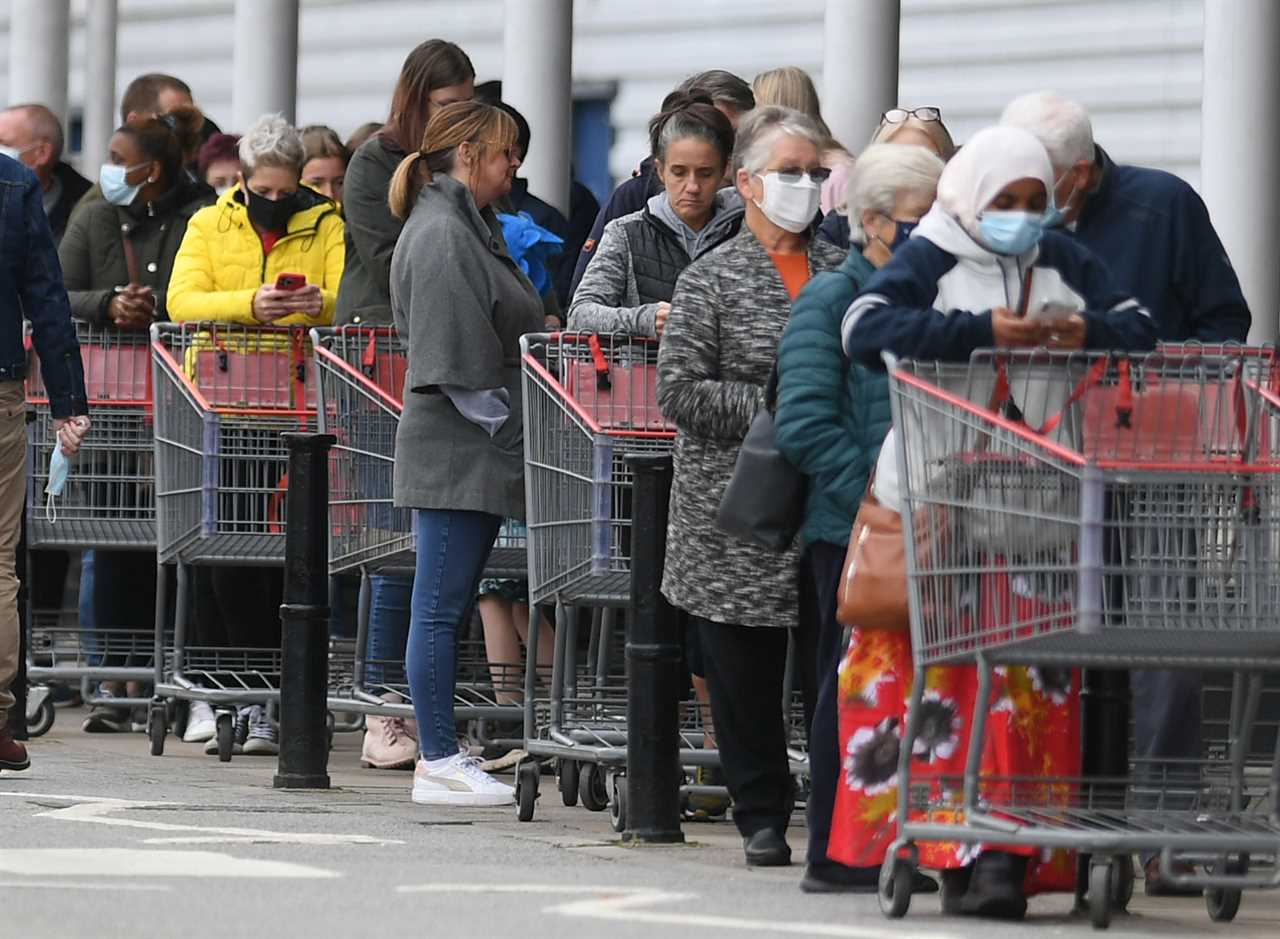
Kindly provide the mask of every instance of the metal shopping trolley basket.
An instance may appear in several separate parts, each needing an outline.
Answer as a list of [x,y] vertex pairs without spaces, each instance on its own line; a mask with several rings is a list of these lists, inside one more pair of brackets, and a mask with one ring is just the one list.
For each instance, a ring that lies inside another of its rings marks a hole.
[[[93,425],[77,456],[63,495],[47,506],[44,493],[50,460],[56,441],[48,397],[34,349],[26,380],[26,395],[32,418],[28,425],[27,550],[103,550],[153,552],[156,544],[153,458],[152,389],[149,334],[75,322]],[[114,623],[91,629],[61,624],[59,615],[36,609],[28,594],[28,675],[33,682],[60,681],[81,682],[83,695],[91,705],[99,702],[90,692],[91,680],[151,681],[154,671],[154,635],[151,623]],[[52,699],[44,696],[40,726],[46,731],[53,721]],[[113,705],[147,705],[150,700],[115,697]],[[35,569],[29,554],[27,570]]]
[[280,648],[201,648],[189,643],[190,570],[193,565],[283,566],[288,453],[280,434],[315,428],[315,385],[309,341],[304,329],[185,323],[153,325],[151,334],[156,408],[155,443],[158,559],[178,568],[173,654],[163,681],[158,684],[151,724],[152,753],[162,754],[167,724],[161,698],[204,701],[216,706],[219,759],[231,759],[234,705],[275,703],[278,699]]
[[[1165,872],[1178,860],[1204,864],[1204,873],[1173,879],[1204,887],[1213,919],[1233,918],[1243,888],[1280,885],[1275,856],[1280,845],[1280,748],[1261,777],[1247,765],[1264,672],[1280,668],[1280,629],[1273,614],[1280,599],[1280,398],[1272,392],[1269,355],[1169,349],[1144,355],[980,354],[962,366],[888,361],[909,584],[914,684],[897,760],[897,837],[882,868],[880,900],[886,915],[905,915],[920,842],[960,842],[976,853],[985,844],[1076,849],[1090,854],[1088,901],[1094,926],[1106,926],[1112,905],[1127,902],[1119,871],[1132,851],[1160,851]],[[1017,666],[1033,666],[1030,677],[1081,666],[1226,669],[1239,675],[1230,711],[1229,752],[1209,752],[1194,772],[1136,765],[1127,779],[992,774],[982,768],[993,693]],[[977,687],[969,729],[962,774],[929,775],[929,736],[937,730],[925,684],[926,670],[950,665],[975,666]]]

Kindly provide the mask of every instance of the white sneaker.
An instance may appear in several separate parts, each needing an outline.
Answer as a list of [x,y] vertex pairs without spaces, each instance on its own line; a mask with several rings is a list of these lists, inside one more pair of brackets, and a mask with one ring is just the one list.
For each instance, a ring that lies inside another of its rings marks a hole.
[[192,701],[189,706],[187,724],[183,737],[183,742],[194,743],[205,742],[214,738],[216,734],[216,724],[213,709],[206,701]]
[[447,758],[429,762],[421,758],[417,761],[411,800],[418,804],[434,805],[495,806],[507,805],[514,802],[514,788],[498,781],[480,769],[478,759],[459,753]]
[[248,734],[243,746],[243,753],[247,755],[275,755],[279,753],[277,729],[270,719],[264,706],[255,705],[250,708],[248,719]]

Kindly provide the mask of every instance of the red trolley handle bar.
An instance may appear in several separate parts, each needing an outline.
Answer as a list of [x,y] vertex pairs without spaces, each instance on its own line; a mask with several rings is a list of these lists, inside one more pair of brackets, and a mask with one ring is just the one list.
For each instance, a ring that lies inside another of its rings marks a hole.
[[363,389],[380,400],[385,404],[399,412],[403,412],[403,402],[392,395],[387,391],[367,377],[363,372],[353,366],[329,349],[321,347],[317,347],[313,350],[315,355],[323,357],[328,364],[343,373],[344,377],[359,385]]
[[556,393],[593,434],[607,433],[611,436],[640,439],[674,439],[676,431],[656,431],[606,430],[572,397],[558,380],[530,353],[526,353],[523,357],[526,364],[534,370]]

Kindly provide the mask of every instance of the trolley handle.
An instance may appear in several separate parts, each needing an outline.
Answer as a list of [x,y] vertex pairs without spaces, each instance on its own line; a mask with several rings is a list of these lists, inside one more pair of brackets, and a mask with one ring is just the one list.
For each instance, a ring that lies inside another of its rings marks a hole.
[[611,389],[611,379],[607,360],[597,334],[591,333],[588,338],[588,345],[592,358],[596,375],[596,386],[598,391],[607,391]]

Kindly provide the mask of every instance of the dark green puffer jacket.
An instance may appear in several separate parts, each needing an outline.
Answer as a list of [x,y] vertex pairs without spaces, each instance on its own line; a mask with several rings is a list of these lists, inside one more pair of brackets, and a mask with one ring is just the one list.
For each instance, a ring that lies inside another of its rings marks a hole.
[[891,421],[887,377],[848,361],[843,353],[840,329],[844,314],[875,268],[855,248],[837,271],[819,274],[803,290],[796,301],[779,349],[779,392],[775,424],[777,445],[783,454],[810,479],[801,538],[805,544],[821,541],[836,545],[847,545],[852,524]]

